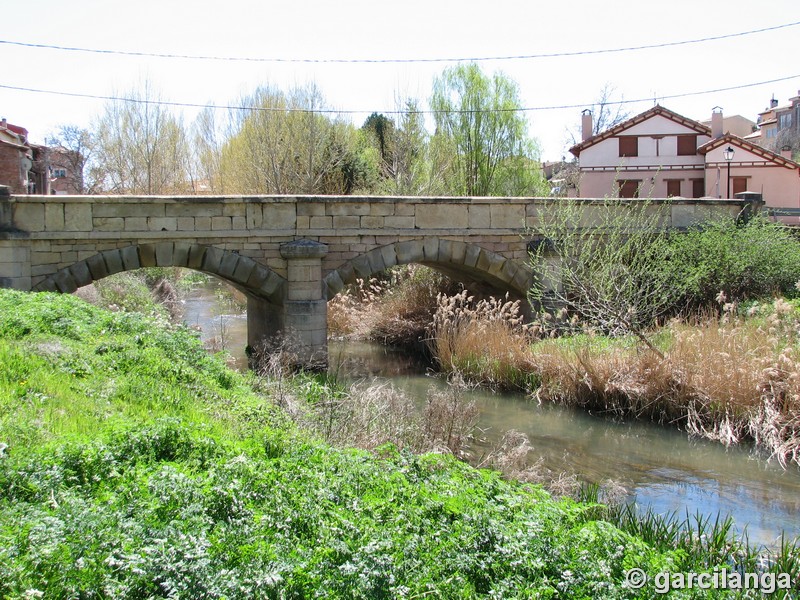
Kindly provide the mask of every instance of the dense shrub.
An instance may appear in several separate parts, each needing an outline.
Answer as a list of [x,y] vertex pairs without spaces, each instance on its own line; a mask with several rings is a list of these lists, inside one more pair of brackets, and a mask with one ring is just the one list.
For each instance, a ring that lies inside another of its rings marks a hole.
[[[475,470],[446,456],[414,456],[385,446],[380,459],[359,451],[337,451],[318,444],[292,444],[277,461],[226,440],[209,439],[200,429],[175,422],[157,422],[113,436],[69,446],[49,456],[38,454],[0,464],[0,597],[87,598],[349,598],[634,597],[623,587],[623,570],[633,564],[654,572],[664,565],[687,566],[680,553],[658,551],[607,523],[588,521],[586,508],[568,501],[554,502],[541,490],[526,491],[491,472]],[[158,442],[166,436],[176,442],[165,455],[132,449],[126,438]]]
[[691,314],[715,304],[768,297],[777,293],[795,293],[794,287],[800,278],[800,244],[788,228],[756,217],[745,222],[732,218],[716,218],[682,231],[665,229],[663,225],[669,205],[632,204],[611,199],[593,208],[599,228],[576,227],[586,209],[580,202],[560,202],[551,219],[541,223],[529,232],[534,243],[530,262],[535,277],[528,297],[544,313],[556,307],[565,309],[570,315],[599,332],[612,336],[634,335],[656,355],[663,359],[663,353],[650,341],[648,331],[656,324],[674,316]]
[[767,297],[777,293],[795,293],[794,286],[800,278],[800,244],[793,233],[786,228],[757,218],[741,225],[732,220],[713,221],[684,232],[676,232],[667,239],[663,261],[653,267],[666,271],[676,287],[682,291],[679,301],[685,306],[696,308],[714,303],[722,291],[728,301]]

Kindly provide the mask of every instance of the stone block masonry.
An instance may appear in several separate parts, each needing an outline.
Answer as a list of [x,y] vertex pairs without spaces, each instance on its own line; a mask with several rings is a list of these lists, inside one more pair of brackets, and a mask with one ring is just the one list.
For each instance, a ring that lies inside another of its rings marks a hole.
[[[524,299],[532,277],[528,264],[526,228],[546,216],[558,200],[535,198],[465,198],[302,196],[213,197],[203,196],[15,196],[0,188],[0,287],[68,292],[114,273],[149,266],[178,266],[199,270],[223,278],[248,296],[248,341],[253,347],[283,332],[298,336],[304,361],[318,365],[325,362],[326,352],[325,303],[349,283],[395,265],[417,262],[441,269],[451,276],[482,283]],[[742,201],[696,200],[672,200],[670,218],[663,225],[681,227],[714,214],[739,214]],[[581,225],[591,228],[598,200],[586,200]]]

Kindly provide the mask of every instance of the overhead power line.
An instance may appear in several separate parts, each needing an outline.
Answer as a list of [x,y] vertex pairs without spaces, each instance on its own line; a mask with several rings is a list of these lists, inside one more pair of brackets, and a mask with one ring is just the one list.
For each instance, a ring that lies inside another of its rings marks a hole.
[[380,64],[399,63],[421,63],[466,62],[543,59],[628,52],[696,44],[757,34],[796,26],[800,25],[800,21],[751,30],[695,39],[656,43],[645,45],[614,48],[550,53],[508,55],[488,57],[484,56],[392,59],[388,58],[370,59],[331,59],[264,57],[243,57],[178,54],[87,48],[23,42],[11,40],[0,40],[0,44],[11,45],[23,47],[95,54],[172,59],[215,61],[271,63],[376,63]]
[[[263,112],[286,112],[345,115],[374,113],[389,114],[404,114],[410,111],[397,109],[387,110],[349,109],[308,109],[296,107],[272,107],[224,105],[169,101],[108,95],[99,95],[16,86],[0,84],[0,89],[86,99],[127,102],[185,108]],[[705,90],[664,95],[659,95],[655,98],[651,97],[604,102],[607,105],[618,105],[668,100],[743,89],[792,80],[800,78],[800,74],[757,82]],[[532,112],[567,109],[580,109],[596,105],[596,101],[588,103],[500,109],[494,109],[482,111],[465,110],[447,111],[464,113],[483,112]],[[423,114],[436,114],[442,111],[420,109],[412,112]]]

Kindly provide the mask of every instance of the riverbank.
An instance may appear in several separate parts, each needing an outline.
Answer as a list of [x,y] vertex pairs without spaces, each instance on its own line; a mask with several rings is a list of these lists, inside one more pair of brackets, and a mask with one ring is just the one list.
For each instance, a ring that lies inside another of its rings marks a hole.
[[[647,334],[654,342],[656,352],[646,349],[634,336],[607,337],[573,319],[544,315],[537,322],[522,326],[520,302],[491,298],[478,299],[466,291],[447,294],[445,281],[425,269],[417,269],[408,276],[394,272],[389,283],[361,284],[358,289],[332,301],[333,326],[340,335],[406,346],[423,343],[440,371],[492,389],[526,391],[539,401],[573,406],[599,416],[650,421],[680,428],[690,434],[726,444],[750,444],[783,466],[800,467],[800,324],[800,301],[781,298],[759,303],[725,303],[720,313],[709,311],[690,320],[675,320]],[[393,333],[389,340],[380,333],[389,330]]]
[[[419,597],[652,597],[652,585],[636,592],[625,585],[623,572],[638,566],[653,576],[663,570],[709,572],[738,555],[741,570],[755,570],[758,557],[752,550],[736,555],[737,542],[714,535],[672,537],[629,533],[604,519],[614,517],[600,505],[553,499],[538,487],[503,480],[497,472],[474,469],[443,453],[417,455],[384,442],[371,452],[333,448],[293,423],[277,395],[288,382],[255,380],[227,369],[220,360],[207,354],[192,333],[160,319],[100,310],[73,297],[0,291],[0,393],[2,401],[0,481],[0,592],[3,596],[58,598],[79,595],[103,597],[309,597],[323,592],[331,598]],[[787,547],[773,568],[785,569],[796,549]],[[313,401],[313,386],[306,389],[307,400]]]
[[581,334],[575,323],[562,323],[559,328],[575,327],[574,333],[555,337],[545,336],[547,324],[539,324],[534,331],[517,326],[516,312],[506,306],[471,306],[462,299],[442,299],[434,325],[432,343],[440,368],[492,386],[527,388],[540,401],[573,405],[596,415],[640,419],[677,426],[691,434],[728,444],[750,443],[783,466],[800,466],[800,363],[796,362],[800,346],[800,302],[782,299],[740,307],[729,304],[721,316],[709,314],[690,323],[677,320],[649,333],[659,352],[650,351],[632,337],[612,338],[590,332]]

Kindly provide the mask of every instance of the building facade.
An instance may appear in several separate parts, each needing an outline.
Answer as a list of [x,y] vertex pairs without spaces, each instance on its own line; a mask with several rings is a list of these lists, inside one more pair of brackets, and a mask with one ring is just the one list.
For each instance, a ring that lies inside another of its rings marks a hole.
[[[731,198],[742,191],[760,193],[767,207],[800,209],[800,164],[792,160],[790,151],[776,152],[730,132],[724,132],[725,122],[721,109],[713,110],[710,126],[682,116],[661,106],[656,106],[597,135],[591,135],[591,114],[584,111],[584,140],[569,150],[578,158],[580,174],[579,193],[580,197]],[[787,222],[798,221],[786,218]]]
[[781,106],[775,98],[771,99],[769,108],[758,114],[758,130],[745,139],[777,153],[789,148],[796,154],[800,151],[800,90],[798,95],[790,98],[788,104]]
[[705,157],[707,195],[719,198],[731,198],[742,192],[754,192],[760,194],[768,208],[800,208],[800,165],[792,160],[790,152],[786,151],[781,155],[732,134],[726,134],[705,144],[698,149],[699,153]]
[[28,194],[35,183],[35,177],[32,172],[34,164],[34,153],[27,140],[28,133],[26,129],[8,123],[4,118],[0,123],[0,184],[8,186],[13,194]]
[[5,118],[0,121],[0,185],[7,186],[12,194],[32,194],[39,195],[62,194],[83,194],[82,158],[78,153],[58,147],[49,147],[30,143],[28,139],[28,131],[23,127],[11,124]]
[[698,153],[698,147],[711,140],[711,128],[660,106],[656,106],[597,135],[592,135],[592,115],[585,111],[583,115],[583,140],[569,150],[578,158],[580,171],[579,196],[597,198],[609,196],[618,197],[666,197],[675,196],[697,198],[705,195],[705,166],[703,156]]

